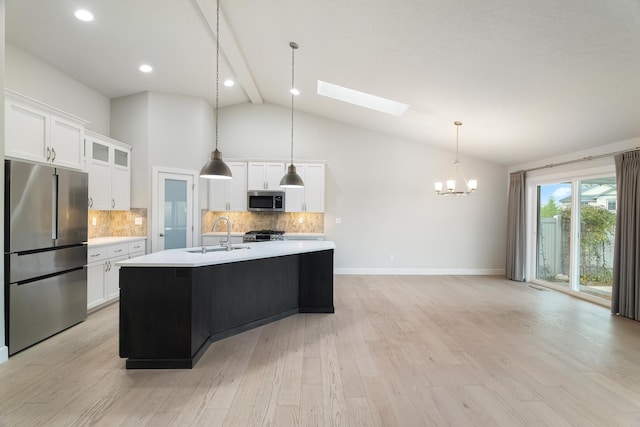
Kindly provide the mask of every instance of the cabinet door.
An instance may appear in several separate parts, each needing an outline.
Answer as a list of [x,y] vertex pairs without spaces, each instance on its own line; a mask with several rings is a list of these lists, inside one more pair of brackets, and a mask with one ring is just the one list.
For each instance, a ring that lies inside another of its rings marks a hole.
[[111,160],[112,152],[107,144],[101,142],[88,137],[87,142],[90,146],[90,155],[88,163],[88,180],[89,208],[95,210],[111,210]]
[[[232,170],[233,178],[230,180],[221,180],[227,182],[228,187],[227,196],[228,206],[227,210],[234,211],[247,211],[247,163],[230,163],[229,166]],[[219,180],[213,180],[216,181],[221,181]]]
[[48,115],[39,110],[34,108],[27,104],[7,100],[5,104],[6,111],[5,114],[6,121],[5,126],[5,155],[8,156],[38,162],[47,162],[47,150],[50,139],[48,121]]
[[305,175],[305,165],[300,164],[296,166],[296,168],[298,174],[302,179],[305,185],[305,188],[285,188],[285,212],[304,212],[304,200],[307,183]]
[[84,127],[78,124],[52,114],[50,119],[51,133],[50,149],[51,153],[50,161],[53,165],[77,169],[84,169]]
[[248,190],[280,190],[279,184],[284,174],[285,168],[284,163],[274,163],[250,162],[248,164],[247,177],[247,186]]
[[284,163],[269,163],[265,165],[265,180],[267,184],[265,189],[272,190],[281,190],[280,182],[284,175],[285,171],[285,167]]
[[105,283],[107,263],[103,261],[103,262],[92,263],[87,266],[87,309],[91,309],[100,305],[106,302],[106,290]]
[[117,147],[113,147],[111,178],[111,209],[118,210],[130,210],[130,195],[131,191],[130,186],[130,151],[126,149],[122,149]]
[[304,191],[304,212],[324,212],[325,176],[325,164],[306,164],[304,170],[304,175],[303,179],[305,184]]
[[236,179],[235,173],[232,170],[233,177],[231,180],[219,179],[208,179],[209,195],[208,208],[212,211],[224,211],[228,210],[228,199],[229,181],[232,181]]
[[128,258],[128,255],[123,255],[115,258],[111,258],[107,261],[109,265],[106,272],[107,278],[106,280],[107,284],[106,288],[107,290],[107,301],[110,301],[116,298],[119,298],[120,293],[119,284],[119,271],[120,267],[116,265],[117,261],[123,260]]
[[266,189],[265,171],[266,165],[265,163],[248,162],[247,179],[247,186],[248,190],[262,190]]
[[324,177],[325,173],[324,168],[325,164],[300,164],[296,166],[298,173],[304,181],[304,188],[287,188],[285,202],[287,212],[324,212]]

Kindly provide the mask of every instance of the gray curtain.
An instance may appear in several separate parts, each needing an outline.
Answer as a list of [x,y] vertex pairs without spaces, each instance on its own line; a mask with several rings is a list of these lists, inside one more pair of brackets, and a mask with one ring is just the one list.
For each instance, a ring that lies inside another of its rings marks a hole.
[[510,181],[508,197],[508,202],[506,263],[505,274],[506,278],[516,281],[525,281],[525,175],[524,171],[510,173]]
[[636,320],[640,320],[640,181],[640,152],[634,151],[615,156],[617,192],[616,225],[614,251],[613,282],[611,312]]

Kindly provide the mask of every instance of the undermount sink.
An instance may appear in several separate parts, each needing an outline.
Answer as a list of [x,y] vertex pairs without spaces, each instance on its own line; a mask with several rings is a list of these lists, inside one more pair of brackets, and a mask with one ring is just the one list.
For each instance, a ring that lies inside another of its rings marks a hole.
[[[205,246],[206,252],[206,253],[213,252],[224,252],[229,251],[226,247],[218,246],[207,246],[206,248]],[[186,252],[191,253],[202,253],[202,249],[201,247],[199,248],[191,248],[186,250]],[[232,245],[231,250],[245,249],[251,249],[247,246],[233,246]]]

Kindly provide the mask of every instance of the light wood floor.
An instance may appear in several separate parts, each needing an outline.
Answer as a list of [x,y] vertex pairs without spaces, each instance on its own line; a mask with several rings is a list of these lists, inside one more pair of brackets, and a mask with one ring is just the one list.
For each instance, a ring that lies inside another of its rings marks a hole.
[[118,354],[118,313],[116,304],[90,315],[87,321],[15,356],[0,366],[0,426],[39,426],[114,425],[137,426],[261,426],[313,425],[318,426],[412,426],[416,425],[457,426],[640,426],[640,322],[611,316],[605,308],[566,295],[492,277],[462,276],[335,276],[335,314],[299,315],[214,343],[192,370],[126,370]]

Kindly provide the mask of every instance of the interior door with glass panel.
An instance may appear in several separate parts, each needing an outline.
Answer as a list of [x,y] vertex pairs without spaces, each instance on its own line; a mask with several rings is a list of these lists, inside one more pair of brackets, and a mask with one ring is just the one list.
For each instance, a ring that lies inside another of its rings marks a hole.
[[158,219],[156,223],[158,228],[157,233],[158,240],[157,250],[190,247],[193,239],[193,175],[164,172],[158,172],[158,205],[157,209]]

